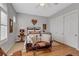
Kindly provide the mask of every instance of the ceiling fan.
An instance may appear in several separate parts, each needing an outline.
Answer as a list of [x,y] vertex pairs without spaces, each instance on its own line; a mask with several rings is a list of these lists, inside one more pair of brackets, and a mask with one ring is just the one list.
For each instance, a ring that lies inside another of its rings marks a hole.
[[58,5],[59,3],[39,3],[37,6],[37,8],[43,8],[52,7],[52,4],[54,5]]

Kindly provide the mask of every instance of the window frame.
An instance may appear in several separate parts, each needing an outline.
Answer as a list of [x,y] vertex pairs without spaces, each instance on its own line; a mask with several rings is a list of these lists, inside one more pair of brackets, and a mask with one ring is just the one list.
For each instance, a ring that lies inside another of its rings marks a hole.
[[[1,6],[0,9],[0,41],[2,41],[7,40],[8,36],[8,15],[6,10],[4,10]],[[1,39],[1,26],[6,26],[7,28],[6,32],[7,30],[7,37],[5,39]],[[1,24],[1,12],[5,13],[7,17],[7,25]]]

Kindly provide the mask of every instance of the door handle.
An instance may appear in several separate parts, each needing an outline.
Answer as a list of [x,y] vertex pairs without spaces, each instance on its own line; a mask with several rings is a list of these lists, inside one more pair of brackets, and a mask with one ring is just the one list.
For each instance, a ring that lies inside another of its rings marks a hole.
[[78,36],[76,33],[75,36]]

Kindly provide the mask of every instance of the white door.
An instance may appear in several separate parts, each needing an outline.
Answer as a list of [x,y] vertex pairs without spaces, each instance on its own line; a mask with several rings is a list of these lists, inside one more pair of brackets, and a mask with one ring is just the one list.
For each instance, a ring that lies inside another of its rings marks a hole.
[[54,39],[55,40],[59,42],[63,43],[64,39],[63,41],[63,16],[61,16],[51,19],[50,23],[50,27],[52,35],[52,36]]
[[76,11],[72,11],[74,12],[71,12],[65,15],[64,18],[64,38],[65,42],[64,43],[72,47],[77,48],[79,46],[77,45],[78,39],[78,14],[77,13],[79,12]]
[[53,39],[56,40],[56,36],[57,28],[57,20],[58,19],[54,18],[52,20],[51,18],[50,25],[50,30],[52,34]]
[[63,16],[59,16],[58,18],[57,16],[57,30],[56,37],[59,42],[63,43],[64,39],[63,41]]

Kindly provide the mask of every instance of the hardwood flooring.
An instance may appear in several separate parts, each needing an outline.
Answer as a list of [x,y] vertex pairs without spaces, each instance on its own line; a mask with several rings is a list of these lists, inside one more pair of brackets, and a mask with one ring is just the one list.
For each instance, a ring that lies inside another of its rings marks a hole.
[[34,56],[35,53],[35,56],[64,56],[68,55],[79,56],[79,51],[78,51],[75,49],[66,45],[56,42],[53,42],[52,45],[51,51],[50,51],[46,49],[47,50],[34,51],[25,52],[25,49],[23,49],[24,47],[23,43],[16,43],[13,47],[8,53],[9,54],[11,54],[17,51],[21,50],[22,52],[22,56]]

